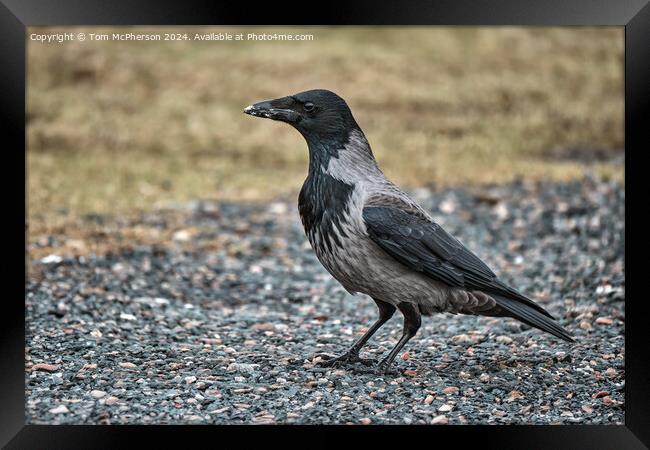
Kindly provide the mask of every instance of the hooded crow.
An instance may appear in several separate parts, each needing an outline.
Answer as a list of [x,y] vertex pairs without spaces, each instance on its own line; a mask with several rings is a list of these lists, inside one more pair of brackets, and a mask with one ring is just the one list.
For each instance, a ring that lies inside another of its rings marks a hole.
[[552,316],[528,297],[501,281],[489,267],[458,240],[449,234],[421,207],[386,177],[379,168],[368,142],[345,101],[331,91],[319,89],[254,104],[244,109],[245,114],[286,122],[299,131],[307,142],[309,153],[308,174],[299,195],[299,212],[308,239],[320,262],[350,293],[365,293],[374,300],[379,310],[379,318],[357,342],[342,356],[325,360],[322,365],[333,366],[366,361],[359,358],[359,351],[372,335],[399,309],[405,318],[402,338],[376,368],[378,372],[385,373],[399,352],[421,327],[421,315],[443,312],[513,318],[567,341],[573,342],[571,335],[554,321]]

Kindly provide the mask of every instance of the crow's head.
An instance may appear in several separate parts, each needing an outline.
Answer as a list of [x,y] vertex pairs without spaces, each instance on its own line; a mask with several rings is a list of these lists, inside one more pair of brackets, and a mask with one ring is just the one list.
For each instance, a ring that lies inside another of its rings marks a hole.
[[268,118],[288,123],[297,129],[305,138],[309,142],[328,140],[341,140],[346,139],[350,132],[359,128],[349,108],[343,99],[331,91],[319,89],[302,92],[294,95],[257,103],[245,108],[244,113],[254,116]]

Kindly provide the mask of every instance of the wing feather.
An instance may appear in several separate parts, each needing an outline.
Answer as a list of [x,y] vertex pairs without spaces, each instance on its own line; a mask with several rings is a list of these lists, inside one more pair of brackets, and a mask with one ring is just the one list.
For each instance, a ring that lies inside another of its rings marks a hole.
[[362,215],[369,237],[389,255],[405,265],[449,286],[495,294],[521,302],[552,318],[544,309],[522,294],[500,281],[495,274],[485,263],[458,240],[444,230],[440,225],[429,219],[421,213],[391,206],[376,206],[376,199],[372,206],[366,206],[363,210]]

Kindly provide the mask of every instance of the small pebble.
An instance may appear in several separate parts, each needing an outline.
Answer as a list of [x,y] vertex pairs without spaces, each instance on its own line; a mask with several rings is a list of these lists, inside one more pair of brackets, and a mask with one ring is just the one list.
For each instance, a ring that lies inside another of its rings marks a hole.
[[448,424],[448,419],[446,416],[442,415],[437,415],[439,416],[434,417],[431,422],[433,424]]
[[94,398],[98,399],[104,397],[106,394],[106,392],[99,390],[91,390],[90,393],[90,395]]
[[510,344],[514,341],[513,340],[511,337],[503,335],[501,335],[496,338],[496,340],[497,342],[503,344]]
[[119,400],[119,398],[114,396],[110,396],[106,398],[104,402],[108,405],[112,405],[118,402]]
[[55,414],[59,414],[68,413],[69,411],[69,409],[64,405],[60,405],[56,407],[49,410],[50,413]]
[[33,365],[31,368],[32,371],[41,371],[54,372],[58,370],[59,366],[55,364],[38,363],[38,364]]
[[55,264],[59,263],[63,260],[60,256],[52,254],[49,255],[41,259],[41,263],[46,264]]

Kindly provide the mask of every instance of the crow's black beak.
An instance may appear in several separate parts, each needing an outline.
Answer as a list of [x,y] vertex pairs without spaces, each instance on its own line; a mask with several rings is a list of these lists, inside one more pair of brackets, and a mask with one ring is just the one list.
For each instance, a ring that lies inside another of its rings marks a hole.
[[278,100],[264,101],[251,105],[245,108],[243,112],[252,116],[259,117],[268,118],[275,120],[293,123],[298,122],[300,114],[291,109],[284,107],[282,107],[285,99],[276,99]]

